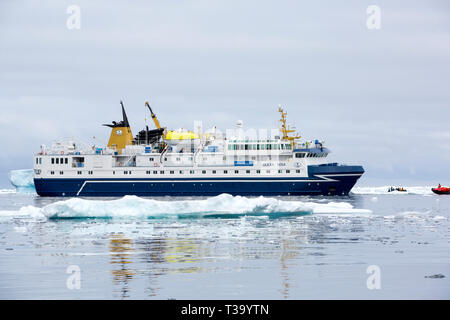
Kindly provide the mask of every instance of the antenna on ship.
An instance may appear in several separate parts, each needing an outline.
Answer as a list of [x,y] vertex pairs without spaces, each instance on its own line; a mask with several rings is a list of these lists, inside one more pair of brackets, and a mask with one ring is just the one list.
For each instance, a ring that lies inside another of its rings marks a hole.
[[281,115],[281,119],[279,120],[281,123],[281,128],[280,130],[283,135],[281,139],[290,141],[293,146],[294,144],[296,139],[298,139],[302,137],[299,135],[289,136],[290,133],[294,133],[297,131],[293,129],[292,130],[290,126],[286,124],[287,120],[287,112],[285,112],[281,106],[282,105],[278,105],[278,111],[279,111]]

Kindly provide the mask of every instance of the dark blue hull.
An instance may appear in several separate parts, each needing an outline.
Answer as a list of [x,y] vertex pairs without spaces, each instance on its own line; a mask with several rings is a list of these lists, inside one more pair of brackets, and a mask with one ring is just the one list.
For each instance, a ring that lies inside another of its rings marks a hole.
[[213,196],[225,193],[233,195],[251,196],[304,195],[347,195],[365,170],[360,166],[318,165],[320,166],[309,166],[309,177],[279,177],[275,176],[252,178],[237,177],[217,178],[145,178],[97,179],[43,178],[34,180],[36,191],[40,196],[76,196],[91,197],[95,196],[108,197],[116,197],[128,195],[133,195],[146,197],[161,196]]

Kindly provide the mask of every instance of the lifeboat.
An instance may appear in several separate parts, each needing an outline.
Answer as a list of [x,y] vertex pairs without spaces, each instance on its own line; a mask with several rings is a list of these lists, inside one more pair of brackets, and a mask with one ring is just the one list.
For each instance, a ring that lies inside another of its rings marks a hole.
[[390,187],[388,190],[388,192],[398,191],[399,192],[407,192],[407,190],[405,188],[401,187],[393,188],[395,187]]
[[170,131],[166,134],[165,140],[168,145],[197,145],[200,143],[200,139],[199,135],[191,131],[181,129],[178,130]]
[[437,188],[432,188],[431,190],[436,194],[449,194],[450,196],[450,188],[448,187],[441,187]]

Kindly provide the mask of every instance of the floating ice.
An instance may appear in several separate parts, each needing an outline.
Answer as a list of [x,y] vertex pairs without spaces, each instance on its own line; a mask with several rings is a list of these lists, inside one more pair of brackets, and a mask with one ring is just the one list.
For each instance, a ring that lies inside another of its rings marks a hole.
[[19,189],[29,189],[34,190],[34,183],[33,179],[34,173],[33,169],[24,169],[20,170],[11,170],[9,174],[9,179],[12,185]]
[[371,194],[375,195],[382,194],[388,194],[395,195],[406,194],[429,195],[434,194],[431,190],[432,186],[421,186],[403,187],[408,191],[404,192],[396,191],[388,192],[388,189],[392,186],[383,186],[379,187],[354,187],[351,192],[355,194]]
[[0,189],[0,194],[5,194],[16,193],[16,189]]
[[[55,202],[40,208],[31,206],[23,207],[15,213],[21,216],[28,214],[37,217],[44,217],[52,219],[65,218],[138,218],[142,219],[163,218],[172,218],[176,219],[189,218],[225,218],[245,216],[266,216],[273,218],[287,216],[296,216],[314,213],[370,213],[370,210],[360,209],[354,209],[352,205],[344,202],[319,203],[296,201],[288,201],[265,197],[251,198],[223,194],[218,196],[206,199],[192,200],[180,200],[170,201],[164,200],[146,199],[134,196],[127,196],[114,200],[91,200],[76,198]],[[0,211],[0,216],[13,214],[12,212]]]

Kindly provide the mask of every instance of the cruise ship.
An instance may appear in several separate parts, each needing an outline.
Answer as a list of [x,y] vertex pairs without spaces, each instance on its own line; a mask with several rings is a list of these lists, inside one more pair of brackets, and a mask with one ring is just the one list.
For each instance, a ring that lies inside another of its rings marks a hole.
[[181,129],[171,130],[161,126],[149,103],[145,103],[156,129],[144,128],[134,137],[122,102],[122,120],[103,125],[111,129],[109,140],[106,146],[94,146],[77,141],[73,138],[55,141],[49,149],[44,144],[34,157],[34,182],[37,195],[55,197],[112,197],[130,195],[153,197],[158,196],[213,196],[225,193],[233,195],[254,196],[347,195],[364,172],[363,166],[357,165],[344,165],[328,161],[329,150],[321,140],[304,141],[287,122],[287,113],[279,106],[280,119],[276,133],[270,136],[250,134],[243,127],[243,122],[239,120],[231,133],[223,134],[214,127],[204,132],[201,125],[192,130]]

